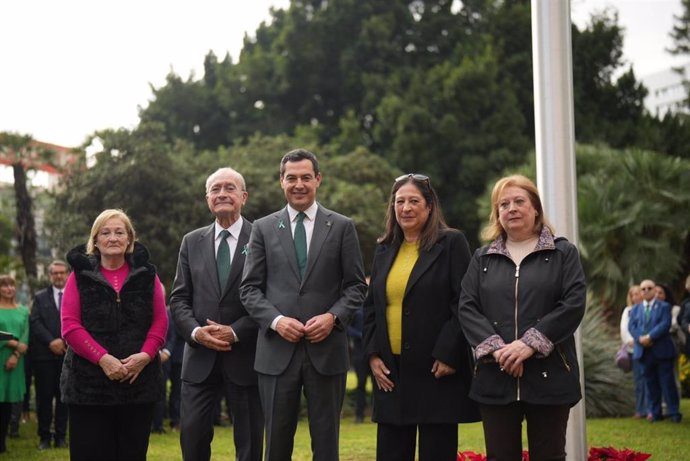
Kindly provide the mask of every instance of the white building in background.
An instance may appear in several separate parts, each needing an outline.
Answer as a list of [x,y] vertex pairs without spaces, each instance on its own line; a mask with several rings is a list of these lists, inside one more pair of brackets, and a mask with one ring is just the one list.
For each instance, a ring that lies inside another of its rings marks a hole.
[[649,92],[644,101],[644,105],[648,112],[661,118],[668,112],[674,113],[683,112],[689,113],[686,102],[688,97],[688,93],[683,83],[684,79],[690,80],[690,62],[683,66],[684,75],[673,69],[668,69],[639,78]]

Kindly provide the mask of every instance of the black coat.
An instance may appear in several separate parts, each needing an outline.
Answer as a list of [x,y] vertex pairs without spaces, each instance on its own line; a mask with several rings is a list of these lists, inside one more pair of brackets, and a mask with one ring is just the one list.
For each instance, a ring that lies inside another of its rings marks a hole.
[[50,361],[54,360],[59,361],[63,360],[64,355],[57,355],[52,352],[49,347],[50,342],[61,337],[61,328],[60,313],[57,308],[53,294],[53,287],[51,286],[36,293],[33,301],[30,318],[30,342],[29,347],[31,351],[33,361]]
[[533,327],[554,345],[552,352],[546,357],[535,354],[524,362],[523,377],[518,379],[502,372],[490,354],[478,360],[470,396],[481,403],[500,405],[516,401],[547,405],[574,404],[581,398],[579,373],[574,336],[585,312],[586,296],[585,278],[577,249],[564,238],[554,239],[548,231],[548,237],[543,234],[537,249],[524,258],[517,274],[515,263],[505,254],[505,245],[495,242],[476,251],[462,283],[462,294],[459,306],[459,317],[470,344],[475,347],[497,335],[507,344],[521,337]]
[[[392,392],[383,392],[374,387],[373,418],[375,422],[394,424],[441,424],[478,421],[479,417],[476,405],[467,397],[471,381],[471,354],[457,318],[457,304],[460,293],[460,284],[470,260],[470,251],[464,235],[456,230],[447,230],[429,251],[422,250],[409,278],[403,302],[402,349],[400,356],[400,368],[396,366],[390,346],[386,318],[386,283],[388,274],[398,252],[399,245],[382,244],[377,247],[372,268],[370,288],[364,306],[364,345],[367,356],[377,353],[391,371],[390,379],[396,384]],[[436,359],[456,369],[456,374],[436,379],[430,371]]]

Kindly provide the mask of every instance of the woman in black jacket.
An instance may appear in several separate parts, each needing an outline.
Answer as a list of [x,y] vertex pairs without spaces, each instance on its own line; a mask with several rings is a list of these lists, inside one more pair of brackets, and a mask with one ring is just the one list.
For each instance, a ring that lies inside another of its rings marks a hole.
[[488,459],[505,461],[520,460],[522,449],[522,420],[526,419],[530,459],[541,460],[565,460],[566,427],[570,408],[581,399],[578,362],[576,356],[574,334],[584,316],[586,296],[585,279],[576,247],[563,238],[555,238],[553,229],[546,219],[536,187],[527,177],[516,175],[500,179],[493,188],[490,223],[482,235],[490,244],[476,251],[463,281],[459,309],[460,321],[470,344],[475,348],[476,366],[470,396],[480,403]]
[[457,318],[457,304],[460,292],[460,284],[470,259],[468,244],[462,232],[448,228],[444,221],[437,196],[426,176],[411,173],[395,179],[386,216],[386,230],[376,250],[368,295],[364,307],[364,345],[376,385],[374,391],[373,420],[377,422],[377,460],[414,461],[417,433],[419,433],[419,461],[453,461],[457,458],[458,422],[478,421],[477,407],[468,397],[471,373],[469,349]]

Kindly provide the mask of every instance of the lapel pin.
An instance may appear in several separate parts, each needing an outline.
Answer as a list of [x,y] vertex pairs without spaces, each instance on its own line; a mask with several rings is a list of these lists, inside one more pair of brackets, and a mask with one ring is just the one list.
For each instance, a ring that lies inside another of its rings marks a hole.
[[278,224],[278,228],[281,229],[285,229],[286,226],[285,225],[282,219],[281,219]]
[[332,222],[329,220],[327,222],[326,220],[326,225],[327,227],[331,227]]
[[248,244],[243,245],[242,254],[246,256],[248,253]]

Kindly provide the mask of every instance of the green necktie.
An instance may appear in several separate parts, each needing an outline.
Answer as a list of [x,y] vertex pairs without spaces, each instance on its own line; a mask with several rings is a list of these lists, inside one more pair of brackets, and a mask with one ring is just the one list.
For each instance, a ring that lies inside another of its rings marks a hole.
[[648,326],[650,318],[652,304],[650,303],[645,303],[644,322],[644,332],[647,333],[648,331]]
[[227,230],[223,230],[220,234],[220,241],[217,253],[217,261],[216,259],[217,270],[221,291],[223,292],[229,276],[231,266],[229,245],[227,242],[227,238],[231,233]]
[[303,277],[307,262],[307,254],[306,233],[305,228],[303,223],[305,216],[304,212],[298,212],[294,233],[294,241],[298,266],[301,279]]

